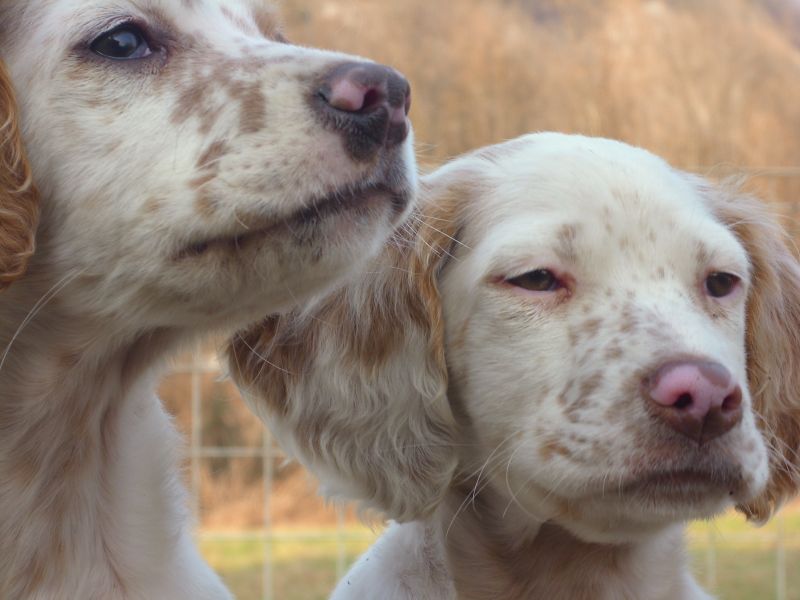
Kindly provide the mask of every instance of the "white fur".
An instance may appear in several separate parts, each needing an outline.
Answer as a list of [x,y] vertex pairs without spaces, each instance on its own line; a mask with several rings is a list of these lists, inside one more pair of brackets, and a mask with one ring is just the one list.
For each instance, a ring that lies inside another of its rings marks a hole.
[[[365,186],[384,185],[408,201],[416,186],[411,139],[371,161],[350,160],[338,133],[320,125],[307,100],[320,76],[337,64],[357,58],[280,43],[262,28],[268,7],[251,0],[119,0],[9,0],[0,5],[0,56],[10,71],[22,113],[21,130],[43,206],[37,248],[27,273],[0,296],[0,597],[11,600],[96,599],[201,600],[231,597],[194,548],[179,469],[180,441],[153,390],[168,357],[212,332],[227,333],[305,300],[362,265],[375,253],[403,215],[383,193],[370,192],[348,208],[324,216],[296,219],[298,212],[326,196],[346,196]],[[154,30],[166,50],[136,66],[101,59],[87,50],[90,39],[130,16]]]

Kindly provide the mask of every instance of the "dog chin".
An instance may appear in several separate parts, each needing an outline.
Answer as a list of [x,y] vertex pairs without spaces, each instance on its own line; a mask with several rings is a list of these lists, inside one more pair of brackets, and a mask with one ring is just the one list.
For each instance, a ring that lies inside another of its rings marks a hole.
[[628,543],[638,541],[653,535],[664,529],[694,520],[709,519],[719,515],[733,505],[733,500],[727,492],[707,493],[704,497],[698,497],[696,489],[668,497],[647,495],[622,497],[617,496],[581,503],[569,516],[555,519],[559,524],[584,541],[595,543]]
[[633,544],[645,541],[677,527],[683,527],[689,519],[679,519],[652,522],[635,520],[622,520],[615,522],[603,522],[595,517],[590,521],[556,520],[556,523],[581,541],[594,544],[613,545]]
[[418,182],[413,160],[401,155],[371,178],[325,197],[309,200],[305,206],[279,218],[267,217],[236,232],[204,237],[184,245],[168,258],[170,275],[160,285],[173,306],[178,303],[187,321],[193,324],[199,319],[216,330],[243,327],[274,313],[283,312],[330,291],[367,266],[393,232],[408,215],[414,205]]

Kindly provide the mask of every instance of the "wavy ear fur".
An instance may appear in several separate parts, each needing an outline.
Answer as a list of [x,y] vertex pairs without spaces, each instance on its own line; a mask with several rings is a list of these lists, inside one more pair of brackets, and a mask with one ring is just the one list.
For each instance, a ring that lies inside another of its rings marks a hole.
[[38,201],[31,177],[30,167],[27,162],[21,140],[18,122],[18,113],[9,76],[4,66],[0,62],[0,290],[4,289],[24,274],[28,261],[34,250],[34,242],[39,213]]
[[324,492],[329,496],[362,501],[364,507],[383,512],[399,522],[421,518],[433,510],[449,486],[456,464],[455,425],[448,401],[443,326],[437,276],[457,233],[461,199],[453,188],[431,184],[430,179],[423,183],[423,205],[389,243],[367,272],[341,290],[307,310],[273,318],[235,337],[228,349],[229,366],[234,380],[243,388],[249,405],[271,428],[284,447],[322,481]]
[[758,200],[722,187],[707,190],[716,214],[730,227],[748,252],[751,263],[753,284],[748,298],[746,340],[748,356],[748,377],[758,424],[770,454],[770,475],[765,492],[753,501],[738,507],[749,519],[762,522],[767,520],[782,504],[800,491],[800,264],[791,249],[787,235],[770,212],[767,206]]

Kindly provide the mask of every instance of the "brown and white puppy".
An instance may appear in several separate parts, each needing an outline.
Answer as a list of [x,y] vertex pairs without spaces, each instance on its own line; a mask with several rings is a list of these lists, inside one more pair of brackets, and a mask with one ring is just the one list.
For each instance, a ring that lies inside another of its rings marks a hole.
[[0,85],[0,287],[6,288],[0,296],[0,597],[11,600],[138,598],[152,600],[229,598],[228,592],[196,553],[187,522],[178,466],[178,438],[153,391],[166,357],[209,332],[229,333],[328,289],[336,280],[365,265],[407,213],[417,186],[408,113],[409,85],[396,71],[354,57],[293,46],[280,35],[272,9],[256,0],[3,0],[0,9]]
[[800,265],[788,248],[785,234],[759,202],[674,169],[647,152],[615,141],[540,133],[461,157],[424,179],[422,205],[409,226],[392,240],[367,274],[315,306],[267,321],[232,344],[231,366],[236,378],[248,386],[250,403],[300,461],[318,475],[331,495],[358,500],[405,523],[393,526],[338,586],[335,599],[642,599],[707,598],[692,578],[683,555],[683,522],[710,517],[735,504],[753,520],[766,520],[800,485]]

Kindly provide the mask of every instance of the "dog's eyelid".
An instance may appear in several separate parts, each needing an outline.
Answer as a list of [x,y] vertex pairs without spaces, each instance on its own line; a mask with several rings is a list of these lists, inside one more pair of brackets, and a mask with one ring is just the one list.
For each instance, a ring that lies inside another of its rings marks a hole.
[[129,24],[138,27],[144,31],[149,30],[149,26],[147,22],[143,17],[133,14],[121,14],[117,13],[102,20],[96,20],[91,23],[86,24],[83,28],[83,32],[80,43],[85,46],[89,46],[93,41],[102,36],[108,34],[121,27]]
[[118,31],[128,28],[138,33],[151,52],[146,56],[140,58],[149,58],[155,55],[166,55],[170,47],[176,45],[176,40],[170,28],[155,16],[146,16],[135,14],[117,14],[86,26],[81,41],[74,47],[77,51],[97,56],[102,59],[110,59],[95,52],[93,46],[105,36],[109,36]]
[[529,261],[523,262],[518,262],[514,265],[509,265],[502,267],[492,268],[489,279],[501,278],[507,280],[515,279],[538,271],[550,271],[557,279],[565,279],[569,277],[568,273],[556,260],[542,260],[537,262]]
[[539,269],[548,269],[560,276],[567,272],[565,266],[556,254],[547,249],[520,247],[512,247],[500,252],[495,252],[493,257],[485,265],[484,269],[487,281],[500,276],[506,279],[515,278]]
[[542,292],[554,292],[566,286],[565,285],[562,278],[551,269],[545,268],[538,268],[526,272],[516,277],[506,279],[506,283],[514,286],[533,291]]
[[132,23],[124,23],[99,36],[90,43],[90,49],[97,55],[113,60],[134,60],[146,58],[156,51],[150,41],[149,37],[141,27]]

